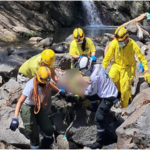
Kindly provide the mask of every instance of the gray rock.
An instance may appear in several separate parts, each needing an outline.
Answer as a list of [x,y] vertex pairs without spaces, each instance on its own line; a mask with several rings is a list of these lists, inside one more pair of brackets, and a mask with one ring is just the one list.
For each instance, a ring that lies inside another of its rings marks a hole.
[[[12,119],[14,116],[14,108],[10,108],[10,107],[5,106],[1,108],[0,111],[0,120],[1,124],[0,133],[0,139],[7,142],[7,143],[11,144],[26,146],[26,147],[30,145],[28,138],[27,140],[26,137],[22,134],[20,132],[18,128],[15,132],[14,132],[9,129],[8,129]],[[19,122],[21,125],[22,121],[21,118],[19,116]]]
[[0,50],[0,62],[4,60],[8,55],[7,51],[3,50]]
[[96,46],[96,57],[98,58],[104,55],[104,47],[100,46]]
[[126,27],[126,28],[130,34],[131,34],[131,33],[136,35],[136,34],[138,30],[137,25],[133,22],[131,23],[129,23]]
[[[137,148],[141,149],[148,148],[150,147],[149,143],[150,137],[149,131],[150,129],[149,121],[150,122],[149,114],[150,108],[149,100],[150,94],[150,90],[149,88],[143,91],[135,97],[132,103],[127,107],[125,112],[128,117],[125,121],[116,131],[118,138],[117,144],[117,148],[126,149]],[[145,101],[145,103],[141,103],[144,101]]]
[[36,43],[41,41],[43,38],[39,37],[31,37],[29,40],[30,43],[32,44],[36,44]]
[[[76,143],[81,145],[86,146],[95,142],[96,140],[97,130],[95,125],[94,120],[95,113],[88,111],[82,110],[84,109],[79,109],[79,106],[78,108],[74,108],[76,112],[76,116],[72,123],[72,126],[68,129],[67,133],[66,131],[68,140],[72,140]],[[115,117],[115,113],[114,112],[110,112],[108,116],[107,115],[106,124],[107,124],[105,132],[103,138],[103,144],[107,145],[112,143],[117,142],[117,137],[115,133],[116,128],[120,126],[120,125],[123,121],[122,118],[118,117]],[[109,134],[109,138],[108,136]]]
[[10,79],[9,81],[0,88],[0,96],[1,94],[0,99],[2,100],[6,100],[6,102],[8,106],[12,106],[12,104],[16,103],[22,92],[22,88],[21,87],[14,79]]
[[5,57],[3,61],[0,62],[0,74],[2,77],[5,83],[7,81],[12,77],[16,77],[17,73],[17,71],[19,67],[25,60],[24,60],[18,56],[16,55],[12,55]]
[[64,45],[63,43],[59,44],[60,43],[53,45],[52,44],[51,49],[56,53],[62,53],[69,52],[69,50],[68,45]]
[[7,49],[8,55],[11,55],[16,49],[12,46],[13,47],[8,47]]
[[68,36],[65,41],[69,44],[70,44],[73,39],[73,34],[72,34]]
[[69,69],[70,69],[71,65],[71,56],[67,53],[63,54],[56,54],[55,57],[55,66],[60,68],[64,70]]
[[53,38],[52,37],[48,37],[42,40],[33,46],[36,47],[43,47],[43,48],[51,46],[53,42]]

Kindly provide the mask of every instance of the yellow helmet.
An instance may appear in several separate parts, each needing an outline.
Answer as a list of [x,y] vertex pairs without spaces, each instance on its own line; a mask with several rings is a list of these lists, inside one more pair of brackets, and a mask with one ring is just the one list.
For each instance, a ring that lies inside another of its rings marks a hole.
[[76,42],[79,42],[84,40],[85,36],[83,30],[80,28],[75,28],[73,32],[73,36]]
[[118,41],[124,41],[129,35],[126,29],[127,28],[125,28],[121,26],[117,28],[115,32],[115,36]]
[[49,68],[44,66],[41,67],[40,66],[36,72],[36,74],[37,80],[41,83],[46,84],[50,82],[51,78],[51,72]]
[[48,65],[50,65],[54,63],[55,59],[55,54],[53,50],[49,49],[45,49],[41,54],[42,62],[43,62]]

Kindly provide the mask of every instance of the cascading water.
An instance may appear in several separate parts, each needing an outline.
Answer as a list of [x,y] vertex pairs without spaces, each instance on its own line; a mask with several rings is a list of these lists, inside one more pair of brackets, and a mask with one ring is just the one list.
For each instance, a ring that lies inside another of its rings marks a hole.
[[83,7],[86,14],[87,20],[89,25],[102,25],[100,18],[100,14],[98,10],[93,1],[93,0],[86,1],[82,0]]

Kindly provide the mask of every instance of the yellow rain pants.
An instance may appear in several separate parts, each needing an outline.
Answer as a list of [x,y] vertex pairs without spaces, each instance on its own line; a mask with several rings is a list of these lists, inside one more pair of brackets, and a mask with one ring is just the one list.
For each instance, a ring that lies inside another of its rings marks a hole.
[[130,85],[135,75],[135,66],[128,66],[124,68],[120,68],[122,67],[118,65],[119,64],[115,64],[117,63],[113,64],[110,70],[109,75],[112,79],[118,89],[121,93],[121,105],[124,109],[125,108],[128,106],[129,99],[131,98],[131,87]]

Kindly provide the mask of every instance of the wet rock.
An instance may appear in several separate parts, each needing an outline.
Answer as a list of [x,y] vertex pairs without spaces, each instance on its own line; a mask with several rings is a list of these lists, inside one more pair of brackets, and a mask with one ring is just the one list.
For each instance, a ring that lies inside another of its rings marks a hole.
[[31,37],[29,40],[30,43],[32,44],[36,44],[36,43],[41,41],[43,38],[39,37]]
[[7,51],[3,50],[0,50],[0,62],[4,60],[8,55]]
[[38,54],[42,52],[42,50],[40,50],[32,48],[20,48],[14,52],[11,56],[22,58],[23,59],[22,63],[25,59],[26,60],[32,57],[33,56]]
[[[14,116],[14,108],[9,108],[11,107],[3,106],[5,107],[1,107],[0,112],[0,120],[1,124],[0,133],[0,139],[7,142],[7,143],[11,144],[15,144],[17,147],[17,144],[23,147],[23,146],[27,146],[26,147],[30,145],[30,143],[28,139],[26,139],[26,137],[22,134],[20,132],[18,128],[15,132],[14,132],[9,129],[8,129],[12,119]],[[19,122],[21,125],[22,121],[21,118],[19,116]]]
[[16,49],[13,47],[8,47],[7,49],[8,55],[11,55]]
[[52,37],[48,37],[42,40],[33,46],[36,47],[41,47],[45,48],[51,46],[53,42],[53,38]]
[[150,147],[149,142],[150,139],[149,138],[150,136],[148,131],[150,130],[149,127],[150,126],[149,123],[150,117],[149,119],[150,101],[149,99],[150,95],[150,88],[146,89],[136,96],[131,104],[126,108],[125,112],[127,116],[127,118],[123,124],[116,130],[117,136],[118,136],[117,147],[123,149],[138,148],[142,148],[142,149]]
[[61,44],[54,44],[56,45],[52,45],[51,48],[55,53],[62,53],[69,52],[69,49],[67,45]]

